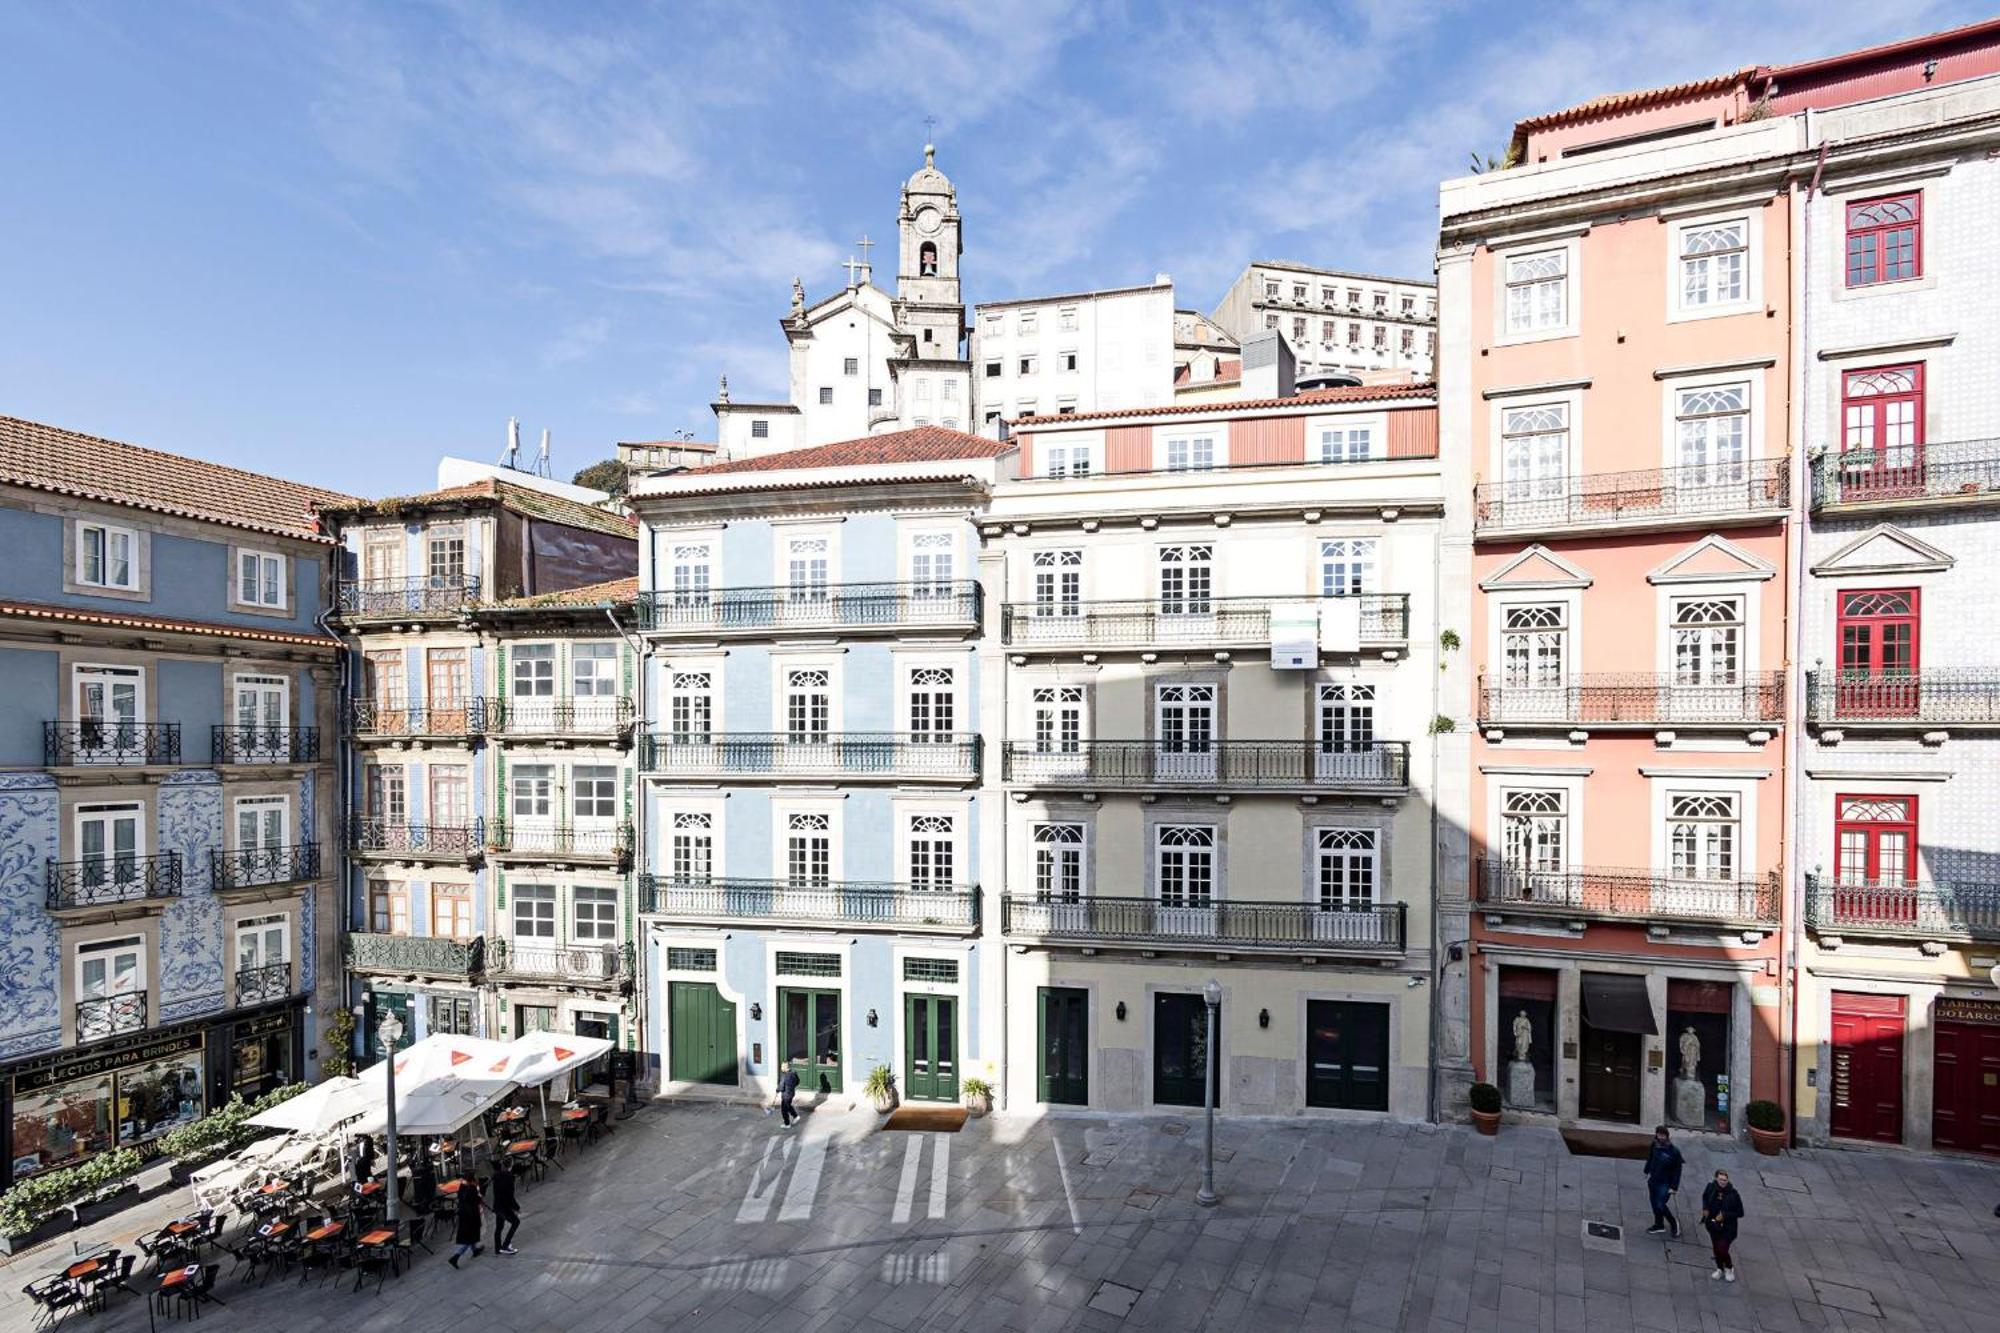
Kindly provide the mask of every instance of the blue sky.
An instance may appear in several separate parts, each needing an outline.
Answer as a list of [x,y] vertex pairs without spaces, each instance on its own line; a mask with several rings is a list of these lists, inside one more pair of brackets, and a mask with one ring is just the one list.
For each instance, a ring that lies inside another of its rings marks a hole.
[[856,237],[891,235],[898,184],[919,162],[928,114],[965,215],[967,298],[974,301],[1175,276],[1181,304],[1209,308],[1247,260],[1272,257],[1414,275],[1429,273],[1438,178],[1462,172],[1470,149],[1498,151],[1514,119],[1599,93],[1836,51],[1983,17],[1977,4],[1827,0],[1539,5],[1450,0],[1154,5],[1015,0],[900,5],[105,3],[12,3],[0,8],[0,181],[0,411],[368,494],[424,487],[441,452],[495,457],[511,414],[530,440],[548,426],[564,475],[625,440],[713,430],[707,404],[723,371],[738,395],[783,395],[782,316],[794,273],[814,296],[837,285]]

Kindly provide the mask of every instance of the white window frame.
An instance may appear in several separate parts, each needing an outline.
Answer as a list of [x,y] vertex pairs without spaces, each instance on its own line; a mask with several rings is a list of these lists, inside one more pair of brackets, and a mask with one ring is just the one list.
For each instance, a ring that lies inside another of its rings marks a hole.
[[[970,882],[967,877],[971,868],[966,862],[966,826],[969,815],[969,806],[923,805],[904,805],[899,803],[895,808],[897,842],[896,879],[915,886],[917,882],[914,845],[919,839],[946,843],[951,873],[935,884],[933,891],[949,891],[963,888]],[[920,822],[933,822],[941,819],[948,822],[949,828],[942,833],[917,827]]]
[[[147,941],[142,934],[81,941],[76,944],[73,954],[75,999],[80,1000],[130,994],[145,994],[149,989]],[[101,992],[93,992],[87,988],[84,978],[84,964],[87,958],[106,958],[107,988]],[[123,989],[109,988],[117,970],[110,961],[128,954],[134,957],[133,984]]]
[[842,582],[840,530],[838,525],[803,525],[779,523],[772,525],[774,582],[789,600],[815,601],[809,597],[793,598],[791,570],[794,542],[825,541],[825,585],[829,590]]
[[[259,549],[238,547],[233,549],[233,563],[231,583],[231,600],[233,604],[263,610],[284,610],[288,602],[288,559],[280,554]],[[251,596],[244,596],[245,565],[250,563],[252,581]],[[272,591],[275,580],[275,597],[268,597],[264,594]]]
[[[1758,212],[1733,211],[1673,219],[1667,227],[1667,322],[1681,322],[1754,312],[1762,308],[1762,248],[1758,229],[1762,218]],[[1690,234],[1740,224],[1744,237],[1743,293],[1735,300],[1688,302],[1684,274],[1689,260],[1684,251]]]
[[1387,419],[1380,415],[1356,415],[1310,418],[1307,428],[1308,449],[1312,452],[1309,461],[1320,463],[1351,463],[1381,461],[1387,458]]
[[[144,668],[120,663],[94,663],[81,662],[73,664],[71,674],[71,718],[79,723],[86,719],[82,704],[86,685],[94,680],[106,684],[106,699],[110,698],[109,687],[113,682],[130,682],[133,687],[134,710],[131,725],[142,727],[148,722],[147,699],[147,674]],[[125,725],[122,720],[114,720],[109,713],[102,715],[106,727]]]
[[[1029,819],[1025,833],[1028,853],[1026,858],[1036,900],[1053,903],[1080,902],[1092,896],[1092,825],[1090,820],[1049,814]],[[1054,888],[1061,883],[1065,861],[1074,861],[1076,874],[1076,896],[1072,899]],[[1042,896],[1044,846],[1065,850],[1048,853],[1050,891],[1046,900]],[[1043,830],[1075,830],[1076,838],[1053,834],[1045,840],[1041,835]]]
[[[572,943],[586,945],[609,945],[618,943],[621,931],[621,906],[618,888],[608,885],[578,884],[571,887],[569,906],[570,939]],[[584,909],[587,904],[593,909],[587,916]]]
[[[1494,337],[1496,345],[1509,345],[1577,336],[1583,294],[1580,237],[1569,237],[1524,243],[1493,251]],[[1561,321],[1547,325],[1533,325],[1520,329],[1510,328],[1508,314],[1509,275],[1515,261],[1525,260],[1548,253],[1560,253],[1563,259],[1565,307]]]
[[[141,533],[132,527],[95,520],[78,520],[76,524],[74,582],[85,588],[100,588],[121,592],[138,592],[142,589],[141,568]],[[86,534],[94,532],[100,535],[101,545],[102,578],[92,579],[86,574],[86,563],[88,558]],[[129,581],[119,582],[111,580],[113,537],[123,537],[127,547],[126,571]]]
[[[1307,903],[1316,912],[1338,912],[1343,909],[1372,908],[1382,905],[1387,899],[1384,875],[1388,859],[1384,854],[1385,830],[1371,825],[1326,824],[1309,826],[1308,835],[1312,851],[1307,886]],[[1368,891],[1364,899],[1351,894],[1340,896],[1338,905],[1328,904],[1328,861],[1345,862],[1367,866]]]
[[1735,801],[1738,840],[1735,879],[1748,880],[1761,877],[1758,835],[1758,784],[1763,780],[1756,772],[1740,777],[1706,773],[1690,775],[1659,770],[1641,769],[1649,781],[1650,824],[1652,831],[1652,870],[1661,876],[1672,877],[1673,862],[1671,815],[1675,796],[1727,795]]
[[1104,443],[1101,433],[1080,433],[1073,434],[1051,434],[1038,437],[1035,447],[1035,461],[1037,474],[1044,477],[1081,477],[1102,475],[1104,468]]
[[[1505,496],[1515,494],[1503,486],[1507,479],[1507,443],[1511,436],[1508,426],[1509,414],[1543,408],[1560,408],[1565,418],[1566,436],[1563,447],[1562,471],[1563,487],[1581,474],[1580,445],[1585,430],[1584,393],[1580,388],[1565,391],[1524,393],[1516,390],[1494,392],[1489,405],[1489,476]],[[1546,483],[1538,489],[1532,486],[1519,493],[1520,501],[1562,494],[1562,487]]]
[[512,765],[507,776],[507,818],[512,822],[555,823],[558,817],[558,766],[549,759]]
[[665,584],[657,590],[670,598],[673,605],[684,607],[707,606],[719,582],[717,566],[717,544],[711,540],[686,538],[670,532],[663,535],[665,546]]
[[[616,641],[585,641],[571,645],[569,680],[569,692],[573,699],[616,698],[620,691],[622,668],[622,654]],[[608,664],[608,671],[600,671],[595,664]],[[586,683],[592,687],[587,691],[578,687]],[[582,669],[587,664],[592,664],[588,672]],[[608,655],[599,650],[610,649]],[[597,687],[608,684],[608,689]]]
[[[285,731],[289,728],[291,681],[289,676],[239,673],[231,676],[231,707],[229,725],[239,727],[247,726]],[[257,705],[254,710],[259,720],[250,724],[243,721],[243,705],[247,695],[256,699]],[[264,720],[267,701],[277,699],[276,720]],[[283,742],[279,752],[271,758],[283,758]]]
[[291,845],[291,801],[289,796],[262,794],[236,797],[232,804],[230,824],[227,834],[229,849],[239,852],[253,850],[242,838],[242,821],[244,814],[254,812],[260,816],[274,809],[279,814],[277,839],[274,843],[266,844],[260,841],[254,845],[254,850],[269,850]]
[[[681,880],[681,867],[677,857],[677,841],[683,837],[691,841],[705,836],[708,844],[707,879],[718,879],[726,876],[726,845],[724,834],[725,806],[723,802],[701,802],[675,801],[659,807],[662,833],[658,843],[660,856],[664,863],[655,869],[670,880]],[[683,817],[706,824],[682,824]]]
[[133,822],[134,840],[131,855],[136,862],[148,856],[148,809],[142,802],[105,801],[82,804],[75,808],[72,820],[73,860],[85,860],[83,830],[86,824],[101,821],[106,824],[105,860],[109,863],[115,860],[116,854],[110,832],[111,825],[120,817],[129,816]]
[[[569,787],[566,797],[564,813],[573,826],[599,828],[615,826],[619,820],[621,799],[620,769],[616,763],[574,763],[568,771]],[[588,779],[593,785],[591,796],[594,805],[602,799],[596,784],[609,782],[610,814],[580,812],[580,804],[585,794],[582,774],[587,770],[595,770],[597,775]]]
[[[953,724],[947,734],[959,734],[966,731],[968,701],[966,687],[970,659],[962,655],[927,654],[923,655],[897,655],[894,659],[894,725],[890,730],[904,734],[914,734],[912,725],[914,696],[920,691],[914,680],[918,673],[939,670],[949,671],[951,679],[947,694]],[[924,694],[936,693],[941,688],[933,683],[921,687]]]
[[[791,692],[791,673],[798,671],[825,671],[827,679],[827,732],[829,736],[843,732],[843,685],[840,659],[821,656],[791,656],[775,653],[770,656],[773,675],[772,703],[773,710],[772,732],[780,737],[789,734],[789,700]],[[720,717],[718,713],[717,733],[721,732]]]
[[[1151,864],[1150,888],[1152,901],[1164,909],[1205,910],[1226,899],[1223,852],[1223,828],[1218,822],[1196,818],[1185,819],[1163,819],[1148,826],[1148,845]],[[1204,902],[1181,901],[1169,904],[1166,897],[1166,868],[1171,848],[1178,846],[1200,846],[1205,844],[1169,840],[1169,833],[1177,834],[1184,831],[1206,830],[1208,839],[1205,845],[1208,852],[1208,891]]]
[[[1205,428],[1198,429],[1161,427],[1155,429],[1153,444],[1153,470],[1163,472],[1208,472],[1227,468],[1229,431],[1226,423],[1216,423]],[[1174,461],[1178,454],[1185,464],[1176,468]]]
[[[1384,585],[1382,562],[1385,543],[1378,534],[1332,534],[1318,539],[1313,595],[1320,597],[1339,595],[1364,595],[1378,592]],[[1329,589],[1329,574],[1336,568],[1353,572],[1355,586],[1334,591]]]
[[[1740,475],[1746,478],[1766,455],[1765,377],[1773,371],[1767,368],[1746,367],[1722,371],[1661,373],[1660,466],[1665,469],[1683,467],[1679,425],[1682,395],[1742,385],[1747,416]],[[1722,470],[1724,483],[1733,475],[1726,469]],[[1709,466],[1713,473],[1717,465],[1711,462]]]
[[[558,695],[558,672],[560,653],[554,642],[535,644],[515,644],[510,656],[508,676],[508,690],[511,697],[521,699],[545,699],[553,701]],[[546,669],[523,672],[523,666]]]
[[1082,685],[1051,681],[1030,685],[1027,700],[1028,725],[1027,738],[1037,756],[1068,754],[1083,758],[1083,744],[1091,739],[1090,691]]
[[[533,881],[509,885],[510,900],[507,925],[509,937],[515,941],[545,942],[552,946],[560,941],[560,889],[552,882]],[[529,913],[524,924],[522,909],[525,905],[540,909]],[[532,928],[524,933],[523,924]]]
[[792,816],[824,816],[826,821],[827,857],[827,877],[830,882],[843,881],[844,838],[843,833],[843,801],[774,801],[771,806],[771,831],[773,842],[771,857],[772,877],[781,884],[789,881],[789,847]]
[[[966,580],[961,529],[953,527],[900,525],[899,529],[900,561],[904,581],[911,585],[911,595],[915,598],[949,596],[953,585]],[[942,576],[936,569],[940,555],[948,564]]]
[[[250,966],[263,967],[289,964],[292,960],[291,924],[289,912],[276,912],[238,919],[231,929],[231,949],[232,970],[239,973]],[[257,942],[261,961],[247,965],[244,960],[244,944],[247,936]],[[274,933],[278,941],[277,958],[261,957],[264,951],[263,946]]]

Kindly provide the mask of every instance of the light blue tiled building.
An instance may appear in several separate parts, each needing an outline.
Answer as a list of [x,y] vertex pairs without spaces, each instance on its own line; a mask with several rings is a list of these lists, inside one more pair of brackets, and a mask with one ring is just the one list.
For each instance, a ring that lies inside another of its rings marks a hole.
[[639,619],[645,646],[641,908],[647,925],[641,958],[657,1076],[666,1092],[764,1095],[783,1060],[792,1060],[806,1094],[851,1099],[874,1066],[891,1067],[904,1099],[956,1101],[967,1076],[989,1077],[999,1053],[982,996],[987,945],[978,873],[978,791],[985,756],[976,716],[981,593],[973,574],[979,539],[974,524],[1010,447],[955,431],[924,428],[750,459],[639,482],[632,499],[642,521]]

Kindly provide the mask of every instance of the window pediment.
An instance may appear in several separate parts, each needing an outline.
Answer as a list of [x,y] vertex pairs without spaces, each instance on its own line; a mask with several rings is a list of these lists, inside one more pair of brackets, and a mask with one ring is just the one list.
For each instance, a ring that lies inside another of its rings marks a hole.
[[1947,571],[1955,565],[1956,557],[1892,524],[1883,523],[1870,529],[1811,566],[1811,572],[1817,576],[1865,573],[1922,573]]
[[1647,575],[1651,584],[1769,580],[1778,572],[1773,564],[1718,535],[1712,534],[1675,555]]
[[1586,588],[1592,585],[1593,578],[1589,573],[1544,546],[1535,545],[1522,552],[1481,581],[1479,586],[1485,591]]

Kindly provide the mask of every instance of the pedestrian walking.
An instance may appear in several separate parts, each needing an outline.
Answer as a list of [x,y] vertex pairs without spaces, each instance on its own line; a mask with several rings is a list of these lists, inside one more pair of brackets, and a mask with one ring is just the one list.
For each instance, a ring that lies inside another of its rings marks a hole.
[[484,1247],[480,1240],[482,1225],[480,1209],[487,1206],[469,1168],[461,1172],[455,1200],[455,1248],[448,1261],[454,1269],[458,1268],[461,1259],[469,1254],[475,1256],[483,1252]]
[[492,1182],[492,1208],[495,1220],[494,1227],[495,1252],[499,1255],[512,1255],[518,1253],[511,1243],[520,1225],[521,1217],[516,1195],[516,1175],[512,1162],[504,1157],[496,1164]]
[[778,1082],[782,1128],[790,1129],[798,1117],[794,1104],[794,1097],[800,1082],[799,1077],[788,1062],[782,1062],[780,1068],[780,1073]]
[[1705,1188],[1702,1198],[1702,1223],[1709,1233],[1716,1266],[1710,1277],[1735,1282],[1736,1273],[1729,1249],[1738,1235],[1738,1223],[1745,1214],[1741,1196],[1734,1188],[1726,1171],[1717,1170],[1711,1184]]
[[1679,1238],[1680,1226],[1672,1208],[1672,1200],[1681,1185],[1684,1158],[1678,1147],[1672,1143],[1668,1126],[1657,1125],[1644,1165],[1653,1220],[1646,1234],[1655,1235],[1671,1232],[1672,1237]]

